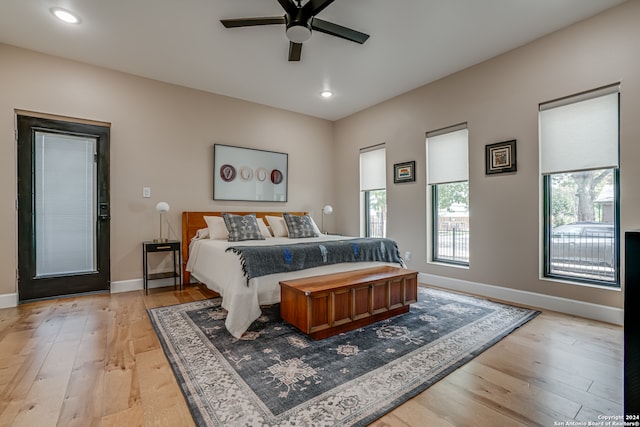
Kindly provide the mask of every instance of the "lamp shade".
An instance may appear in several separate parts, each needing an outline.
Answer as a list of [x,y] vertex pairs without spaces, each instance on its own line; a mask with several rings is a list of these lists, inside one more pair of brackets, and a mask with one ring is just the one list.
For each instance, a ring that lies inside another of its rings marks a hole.
[[333,210],[333,207],[330,205],[326,205],[322,208],[322,212],[327,215],[332,214]]
[[155,210],[162,213],[169,212],[170,208],[170,205],[166,202],[159,202],[156,206]]

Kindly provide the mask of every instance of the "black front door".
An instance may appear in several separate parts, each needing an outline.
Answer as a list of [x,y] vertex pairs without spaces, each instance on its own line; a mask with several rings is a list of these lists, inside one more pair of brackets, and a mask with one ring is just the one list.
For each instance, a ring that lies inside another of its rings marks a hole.
[[18,288],[20,301],[82,293],[108,290],[110,281],[110,257],[109,144],[110,127],[18,115]]

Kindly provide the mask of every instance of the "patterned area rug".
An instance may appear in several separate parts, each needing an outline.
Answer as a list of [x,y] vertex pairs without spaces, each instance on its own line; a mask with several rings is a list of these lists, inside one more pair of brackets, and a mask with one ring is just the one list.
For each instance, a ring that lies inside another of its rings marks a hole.
[[479,354],[520,326],[535,317],[539,312],[463,295],[427,288],[419,288],[419,301],[411,306],[410,312],[372,325],[315,342],[279,318],[279,305],[263,308],[263,314],[240,340],[231,336],[224,327],[226,311],[220,307],[219,298],[147,310],[187,401],[196,424],[200,426],[365,426],[422,391]]

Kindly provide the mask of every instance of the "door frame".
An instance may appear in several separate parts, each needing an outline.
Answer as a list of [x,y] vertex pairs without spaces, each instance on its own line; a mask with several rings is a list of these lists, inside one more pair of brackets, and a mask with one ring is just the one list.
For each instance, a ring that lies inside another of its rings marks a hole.
[[[18,112],[16,116],[17,165],[18,261],[18,296],[19,302],[91,292],[103,292],[110,290],[110,191],[109,166],[110,127],[103,124],[93,124],[31,115]],[[96,207],[96,272],[91,272],[38,278],[35,274],[35,216],[34,197],[35,193],[34,170],[34,147],[36,131],[66,135],[91,137],[96,139],[96,164],[97,170]]]

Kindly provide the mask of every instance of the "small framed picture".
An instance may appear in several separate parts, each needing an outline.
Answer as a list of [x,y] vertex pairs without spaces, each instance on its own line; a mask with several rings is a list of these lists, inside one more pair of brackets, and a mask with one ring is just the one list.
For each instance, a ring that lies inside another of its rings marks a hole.
[[394,164],[394,183],[398,183],[411,182],[415,181],[415,161],[410,161],[408,162]]
[[502,142],[486,145],[486,175],[509,172],[516,172],[517,168],[516,161],[516,140]]

